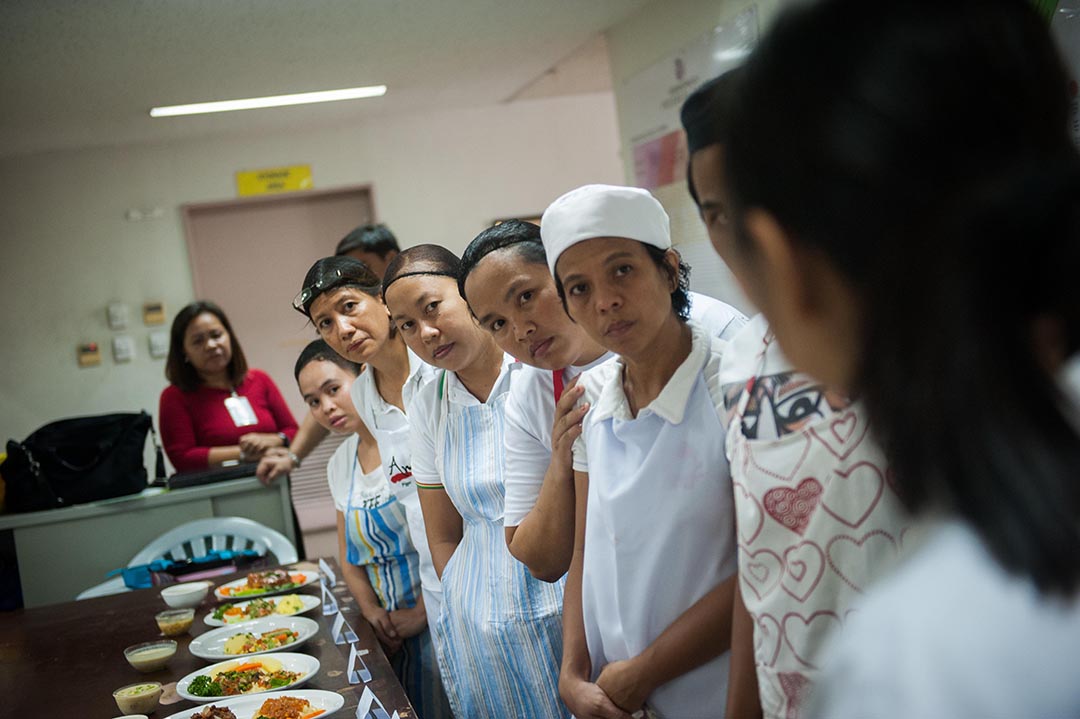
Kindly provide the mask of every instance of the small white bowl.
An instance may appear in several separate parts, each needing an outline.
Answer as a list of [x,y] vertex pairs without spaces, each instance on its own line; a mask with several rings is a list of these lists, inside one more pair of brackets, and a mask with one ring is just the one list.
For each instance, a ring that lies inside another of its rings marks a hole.
[[161,596],[167,605],[174,608],[193,608],[199,606],[208,593],[210,582],[191,582],[167,586],[161,590]]

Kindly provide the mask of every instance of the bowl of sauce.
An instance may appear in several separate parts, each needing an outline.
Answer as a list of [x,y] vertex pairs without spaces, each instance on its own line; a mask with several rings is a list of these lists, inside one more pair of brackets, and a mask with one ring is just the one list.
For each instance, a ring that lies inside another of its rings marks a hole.
[[158,707],[159,699],[162,693],[162,685],[157,682],[144,682],[123,687],[113,692],[113,696],[119,709],[126,714],[152,713]]
[[[144,643],[131,646],[124,650],[125,657],[132,667],[141,672],[147,673],[157,671],[165,667],[176,653],[178,644],[173,640],[159,640],[157,641]],[[127,713],[137,713],[137,710],[132,710]]]
[[156,622],[163,635],[167,637],[177,636],[188,632],[193,623],[195,610],[191,608],[185,609],[174,609],[162,611],[155,615]]

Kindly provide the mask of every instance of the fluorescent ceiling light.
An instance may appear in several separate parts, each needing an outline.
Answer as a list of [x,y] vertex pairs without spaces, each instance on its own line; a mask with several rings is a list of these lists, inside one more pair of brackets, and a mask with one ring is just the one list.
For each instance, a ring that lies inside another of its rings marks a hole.
[[371,86],[265,97],[210,102],[171,106],[155,107],[150,110],[151,117],[163,117],[254,109],[325,102],[383,96],[388,88],[384,85]]

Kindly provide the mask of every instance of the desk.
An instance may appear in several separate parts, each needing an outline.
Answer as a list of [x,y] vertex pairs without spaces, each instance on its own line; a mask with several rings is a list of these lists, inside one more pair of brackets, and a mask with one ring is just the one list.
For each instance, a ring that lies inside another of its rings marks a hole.
[[268,488],[252,477],[175,490],[149,488],[142,493],[58,509],[0,516],[0,530],[13,532],[25,608],[72,600],[81,591],[104,581],[107,572],[127,565],[128,561],[147,544],[169,529],[192,520],[217,516],[243,516],[277,530],[296,544],[288,479],[281,478]]
[[[213,630],[202,619],[217,604],[212,591],[197,610],[190,634],[177,637],[178,652],[165,669],[149,674],[136,673],[122,655],[125,647],[160,637],[153,615],[167,607],[159,596],[159,587],[122,594],[0,614],[0,694],[3,704],[2,716],[106,719],[120,714],[111,693],[117,688],[140,681],[155,681],[168,685],[212,663],[196,658],[187,649],[192,637]],[[367,622],[362,619],[358,606],[341,579],[340,567],[331,559],[326,560],[340,579],[334,593],[341,611],[358,636],[358,648],[370,650],[364,660],[373,677],[368,685],[391,715],[396,710],[402,719],[417,717]],[[317,657],[321,665],[319,673],[301,688],[334,691],[345,697],[345,706],[334,718],[352,719],[364,684],[349,685],[346,675],[349,645],[336,645],[330,635],[333,617],[324,617],[318,609],[305,615],[319,623],[319,634],[296,650]],[[153,717],[164,717],[198,705],[182,699],[176,703],[159,706]],[[302,588],[301,593],[320,594],[318,583]],[[220,578],[219,584],[244,574]]]

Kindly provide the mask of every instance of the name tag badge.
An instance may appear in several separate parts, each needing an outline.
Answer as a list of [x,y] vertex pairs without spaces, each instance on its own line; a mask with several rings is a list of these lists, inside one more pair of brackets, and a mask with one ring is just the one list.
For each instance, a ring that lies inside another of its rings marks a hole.
[[251,426],[257,424],[258,420],[248,398],[240,396],[234,395],[224,399],[225,406],[235,426],[240,427]]

